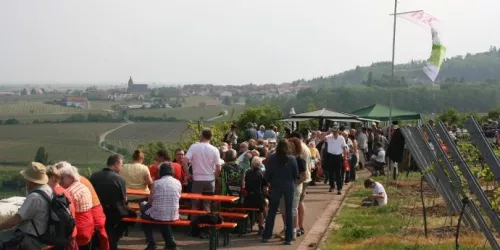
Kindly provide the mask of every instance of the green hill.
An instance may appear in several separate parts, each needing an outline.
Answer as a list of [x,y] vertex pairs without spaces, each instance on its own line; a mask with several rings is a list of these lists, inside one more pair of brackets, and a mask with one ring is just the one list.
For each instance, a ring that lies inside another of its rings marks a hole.
[[[464,56],[457,56],[445,59],[438,77],[435,83],[454,82],[483,82],[490,79],[500,79],[500,50],[495,47],[491,47],[489,51],[475,54],[468,54]],[[335,85],[355,85],[357,84],[383,86],[385,82],[389,81],[389,77],[391,74],[391,62],[378,62],[366,67],[358,66],[354,69],[330,76],[314,78],[303,82],[307,85],[318,87],[323,87]],[[395,65],[395,74],[396,78],[400,84],[426,83],[430,83],[430,81],[421,69],[424,65],[425,61],[413,61],[408,63]]]

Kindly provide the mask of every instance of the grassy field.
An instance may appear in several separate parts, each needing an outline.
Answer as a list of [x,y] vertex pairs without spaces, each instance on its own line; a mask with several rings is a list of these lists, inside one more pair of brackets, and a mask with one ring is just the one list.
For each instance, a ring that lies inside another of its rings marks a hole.
[[[428,238],[424,237],[422,209],[420,198],[420,179],[416,175],[411,178],[401,180],[397,183],[378,179],[384,185],[388,196],[388,205],[383,207],[359,207],[363,198],[368,196],[372,191],[363,187],[362,180],[357,181],[336,218],[334,220],[335,226],[329,238],[322,249],[334,250],[339,249],[378,249],[383,250],[398,249],[455,249],[455,235],[458,216],[448,216],[442,200],[436,193],[424,184],[424,193],[429,231]],[[472,232],[462,225],[459,239],[460,249],[490,249],[483,236]]]
[[139,147],[139,145],[157,141],[168,142],[176,142],[181,139],[181,135],[187,128],[187,123],[183,122],[147,122],[145,123],[136,123],[117,130],[110,134],[106,138],[106,142],[120,148],[125,148],[131,152]]
[[198,107],[198,106],[200,102],[204,102],[208,105],[220,105],[221,103],[221,101],[212,97],[208,96],[188,96],[190,97],[186,97],[186,102],[182,105],[185,107]]
[[97,144],[99,134],[118,126],[120,124],[98,123],[83,123],[81,124],[36,124],[2,126],[0,130],[0,164],[5,166],[14,165],[21,165],[33,160],[39,146],[44,146],[49,155],[49,159],[54,161],[65,160],[75,164],[88,165],[94,164],[103,165],[107,157],[108,153],[100,149]]
[[208,119],[217,116],[221,112],[225,110],[228,111],[229,115],[222,118],[219,120],[225,120],[230,119],[231,110],[234,108],[235,112],[235,116],[241,114],[246,107],[242,105],[232,105],[230,106],[214,106],[201,108],[199,107],[193,107],[171,108],[149,109],[136,109],[128,111],[130,115],[135,116],[140,116],[163,117],[174,117],[180,120],[197,120],[201,118]]

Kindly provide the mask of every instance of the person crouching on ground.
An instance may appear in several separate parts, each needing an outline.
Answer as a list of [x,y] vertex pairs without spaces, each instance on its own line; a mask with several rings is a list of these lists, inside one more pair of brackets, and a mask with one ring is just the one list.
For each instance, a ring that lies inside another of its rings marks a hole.
[[4,249],[11,246],[15,249],[42,249],[46,246],[37,239],[37,230],[41,235],[47,230],[49,218],[49,202],[40,194],[34,191],[39,190],[45,193],[51,198],[53,197],[53,192],[50,186],[47,185],[48,179],[45,166],[36,162],[32,162],[30,167],[20,172],[25,181],[28,193],[26,198],[16,214],[8,218],[0,223],[0,249]]
[[375,144],[376,149],[370,160],[370,161],[365,164],[366,168],[373,174],[371,175],[377,175],[378,171],[382,172],[384,171],[385,159],[385,151],[382,144],[383,143],[377,142]]
[[246,207],[255,208],[259,209],[258,222],[259,228],[258,235],[262,235],[264,228],[264,218],[268,205],[268,201],[264,198],[268,191],[267,188],[267,183],[264,177],[264,173],[261,169],[262,159],[258,157],[254,157],[251,162],[251,169],[246,170],[243,188],[246,190],[247,196],[245,197],[244,206]]
[[[159,174],[160,179],[154,182],[148,202],[141,203],[141,210],[142,218],[144,219],[156,221],[175,221],[179,219],[179,200],[181,195],[182,187],[180,181],[173,177],[175,175],[170,163],[164,163],[160,165]],[[160,230],[165,243],[166,249],[177,249],[171,226],[172,225],[161,225]],[[146,250],[156,249],[156,243],[153,236],[153,224],[143,224],[143,229],[146,239],[147,245]]]
[[383,206],[387,204],[388,198],[385,189],[381,183],[377,182],[376,182],[372,179],[369,178],[364,181],[364,184],[365,188],[369,188],[372,189],[372,195],[363,200],[363,205],[367,206],[368,205]]

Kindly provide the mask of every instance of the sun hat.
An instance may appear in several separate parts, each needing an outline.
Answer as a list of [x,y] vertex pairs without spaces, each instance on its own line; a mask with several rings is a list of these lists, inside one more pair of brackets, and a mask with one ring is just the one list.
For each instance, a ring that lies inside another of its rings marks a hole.
[[43,164],[36,162],[31,162],[31,166],[26,169],[21,171],[20,173],[24,178],[25,180],[30,181],[37,184],[43,185],[48,183],[48,177],[46,173],[46,168]]

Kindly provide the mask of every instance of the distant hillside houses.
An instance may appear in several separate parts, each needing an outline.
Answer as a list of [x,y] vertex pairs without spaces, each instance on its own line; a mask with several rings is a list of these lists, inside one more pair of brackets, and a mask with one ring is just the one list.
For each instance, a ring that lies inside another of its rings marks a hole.
[[127,94],[128,93],[145,93],[149,92],[147,84],[134,84],[133,79],[132,81],[131,75],[128,82]]
[[90,103],[87,98],[88,97],[80,96],[67,96],[62,100],[62,104],[65,106],[69,107],[86,108],[86,109],[90,108]]
[[231,97],[232,97],[232,93],[227,91],[222,92],[220,94],[220,98]]

